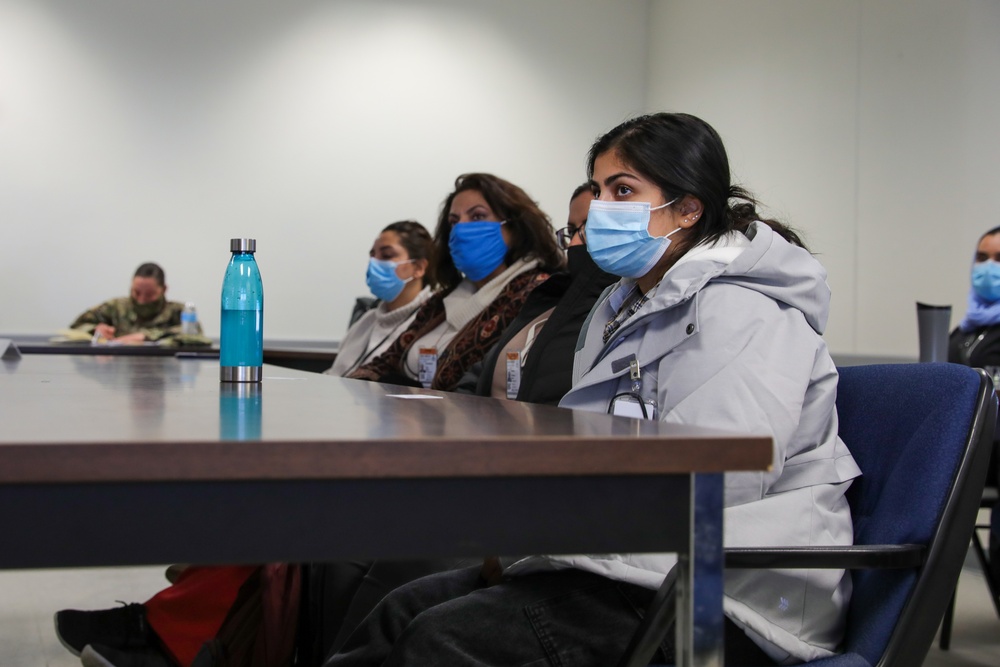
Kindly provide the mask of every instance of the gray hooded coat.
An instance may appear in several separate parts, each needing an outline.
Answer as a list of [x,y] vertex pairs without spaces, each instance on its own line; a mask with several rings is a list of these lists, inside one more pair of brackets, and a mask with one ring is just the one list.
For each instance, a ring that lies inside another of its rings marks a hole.
[[[830,292],[822,265],[804,249],[790,244],[762,223],[754,223],[746,234],[732,233],[713,245],[695,247],[667,272],[643,306],[604,345],[602,333],[635,284],[625,279],[602,294],[582,331],[575,359],[573,387],[560,406],[606,413],[614,396],[632,389],[627,360],[634,356],[642,372],[641,396],[654,404],[660,421],[772,436],[776,447],[770,471],[725,474],[725,545],[730,546],[783,546],[850,545],[854,540],[850,513],[844,493],[860,471],[839,436],[836,409],[837,371],[821,336],[828,316]],[[793,663],[832,655],[841,641],[851,587],[849,573],[839,570],[732,571],[726,574],[724,612],[778,663]],[[510,576],[548,569],[577,568],[654,589],[676,562],[674,554],[616,554],[603,556],[534,556],[516,562],[506,571]]]

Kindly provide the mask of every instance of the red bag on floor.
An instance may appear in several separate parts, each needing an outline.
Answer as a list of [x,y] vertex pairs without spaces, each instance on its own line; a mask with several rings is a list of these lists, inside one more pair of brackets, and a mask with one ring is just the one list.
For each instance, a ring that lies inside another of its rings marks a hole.
[[298,565],[282,563],[259,566],[244,583],[215,637],[204,644],[190,667],[291,667],[294,658],[301,589],[301,571]]
[[226,565],[222,566],[191,566],[184,568],[172,585],[160,591],[145,603],[146,617],[150,627],[161,642],[163,650],[181,667],[190,667],[204,644],[216,636],[235,602],[244,583],[258,570],[259,566]]

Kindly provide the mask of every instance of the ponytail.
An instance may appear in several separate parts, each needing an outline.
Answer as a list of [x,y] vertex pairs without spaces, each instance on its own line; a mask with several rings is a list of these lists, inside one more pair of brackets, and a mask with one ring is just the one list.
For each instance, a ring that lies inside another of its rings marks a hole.
[[751,224],[758,221],[769,226],[776,233],[790,243],[808,250],[798,233],[787,225],[776,220],[764,218],[758,214],[756,209],[758,202],[746,189],[734,185],[729,188],[728,195],[729,199],[726,210],[726,216],[732,229],[746,234]]

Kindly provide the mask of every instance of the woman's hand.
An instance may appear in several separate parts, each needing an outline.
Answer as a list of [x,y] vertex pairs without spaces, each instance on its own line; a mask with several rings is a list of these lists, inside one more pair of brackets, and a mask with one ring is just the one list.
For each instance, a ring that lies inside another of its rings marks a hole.
[[104,323],[100,323],[95,326],[94,333],[98,338],[107,339],[109,340],[114,338],[115,327]]
[[132,344],[141,343],[146,340],[145,334],[141,332],[137,332],[125,335],[124,335],[114,339],[114,342],[124,344]]

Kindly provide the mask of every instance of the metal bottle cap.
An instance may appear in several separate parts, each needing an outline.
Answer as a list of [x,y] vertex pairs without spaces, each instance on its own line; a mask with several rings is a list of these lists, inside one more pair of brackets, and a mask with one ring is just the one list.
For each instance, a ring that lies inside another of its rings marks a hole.
[[232,238],[230,246],[231,252],[245,252],[254,253],[256,249],[256,243],[255,239],[249,238]]
[[262,366],[220,366],[220,382],[249,382],[258,383],[262,381]]

